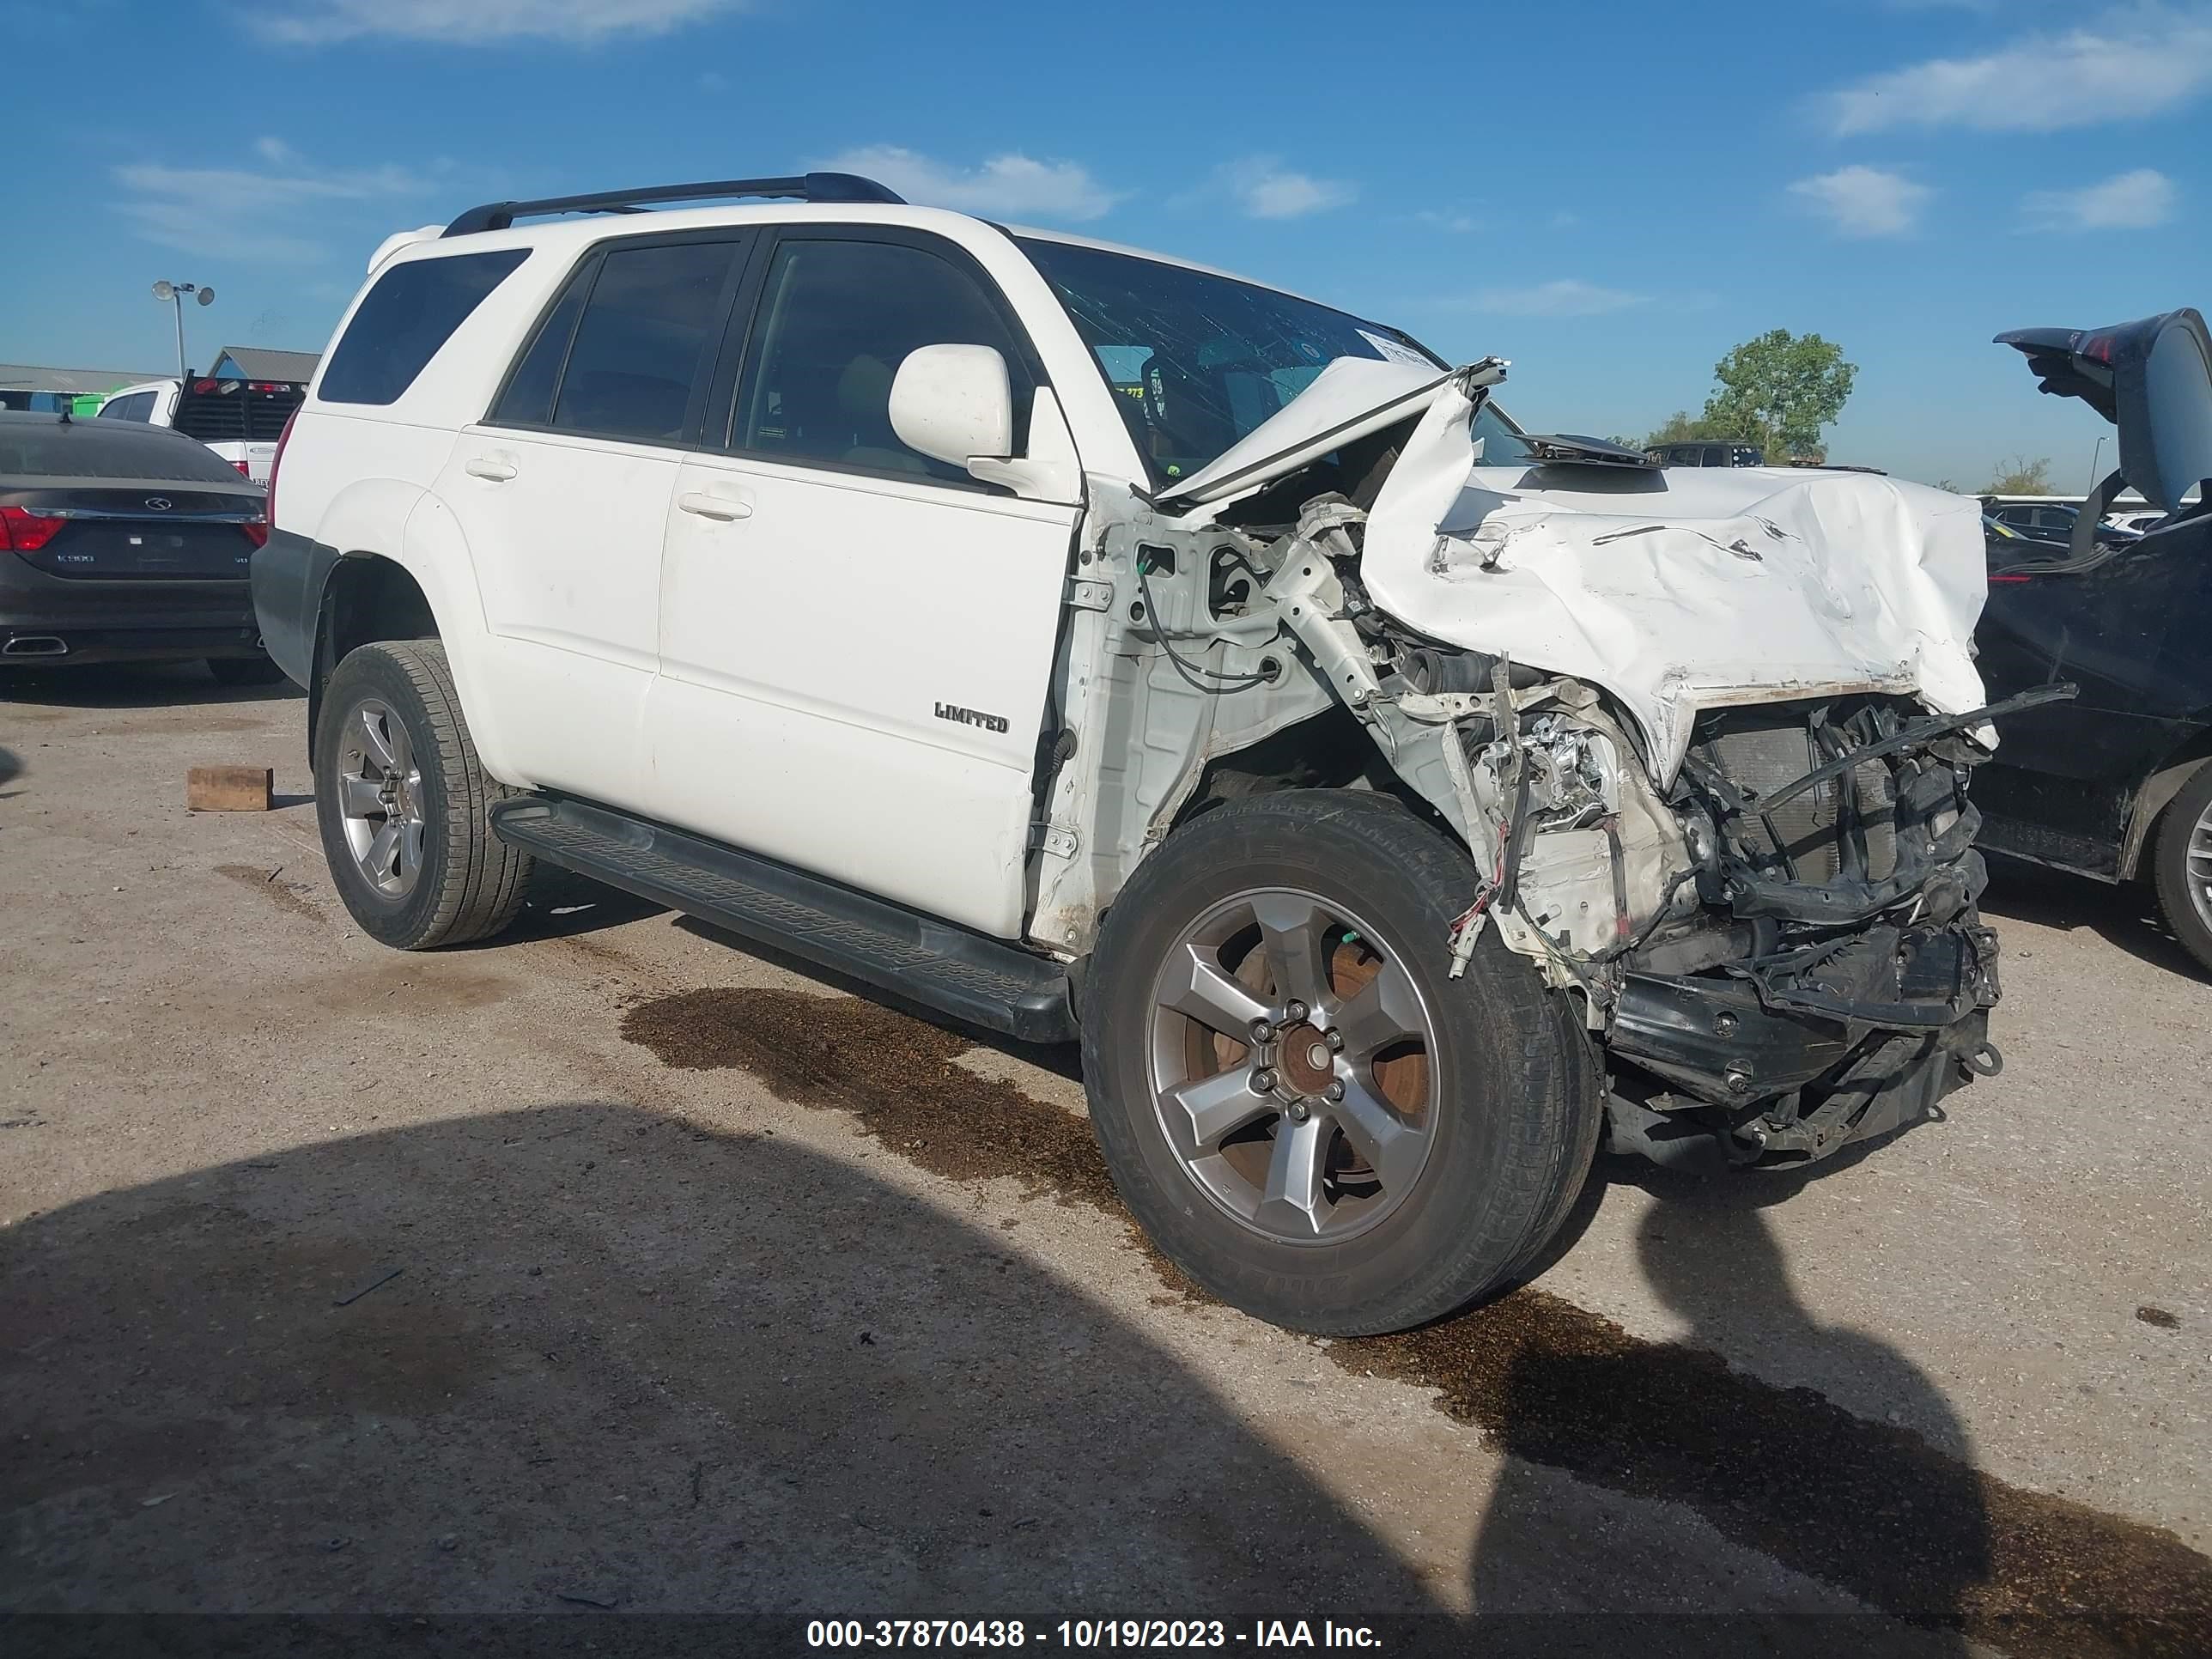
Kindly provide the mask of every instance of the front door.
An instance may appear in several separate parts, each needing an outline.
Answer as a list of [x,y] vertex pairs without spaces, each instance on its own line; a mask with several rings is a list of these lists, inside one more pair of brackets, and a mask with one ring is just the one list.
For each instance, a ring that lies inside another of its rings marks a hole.
[[658,817],[1004,938],[1020,934],[1034,769],[1079,507],[1020,501],[906,447],[890,427],[890,382],[907,352],[931,343],[988,343],[1006,357],[1022,414],[1042,374],[1018,323],[987,276],[949,242],[903,230],[811,227],[787,228],[770,249],[732,328],[743,362],[703,448],[677,466],[660,589],[659,657],[646,750]]
[[463,430],[437,487],[471,548],[484,607],[489,659],[513,764],[529,782],[636,806],[644,704],[658,665],[659,590],[664,525],[680,459],[700,429],[714,357],[748,237],[724,232],[610,240],[586,255],[542,321],[483,422]]

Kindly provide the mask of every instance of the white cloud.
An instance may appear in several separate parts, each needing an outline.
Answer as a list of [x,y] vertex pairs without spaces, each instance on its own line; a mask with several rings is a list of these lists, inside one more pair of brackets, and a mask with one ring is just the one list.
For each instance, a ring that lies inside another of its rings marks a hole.
[[1929,60],[1869,77],[1820,100],[1820,114],[1834,133],[1844,137],[1910,126],[1960,126],[1983,131],[2052,131],[2157,114],[2185,102],[2212,85],[2212,12],[2198,5],[2180,9],[2154,3],[2113,13],[2090,29],[2027,36],[1980,56]]
[[2173,216],[2177,194],[2172,180],[2155,169],[2142,168],[2119,174],[2100,183],[2078,189],[2032,192],[2023,199],[2023,210],[2032,228],[2040,229],[2077,230],[2147,228],[2162,224]]
[[280,9],[275,6],[241,7],[235,14],[245,27],[269,40],[313,46],[374,36],[465,46],[533,38],[585,45],[619,35],[659,35],[739,8],[744,0],[308,0]]
[[1540,318],[1568,318],[1607,314],[1649,303],[1648,295],[1602,287],[1580,279],[1565,277],[1528,287],[1485,289],[1451,301],[1453,307],[1496,314]]
[[1247,216],[1260,219],[1288,219],[1345,205],[1357,198],[1357,187],[1346,181],[1321,179],[1283,166],[1279,156],[1258,154],[1231,161],[1215,170],[1216,191],[1227,194]]
[[1480,228],[1481,221],[1463,210],[1430,209],[1418,211],[1414,216],[1416,222],[1428,228],[1455,234],[1470,234]]
[[878,145],[855,149],[813,165],[823,170],[850,172],[875,179],[915,204],[945,207],[984,215],[1082,221],[1100,217],[1123,197],[1106,188],[1084,167],[1073,162],[1042,162],[1016,152],[986,159],[979,167],[962,168],[897,146]]
[[1933,191],[1899,174],[1862,166],[1849,166],[1831,173],[1799,180],[1788,186],[1791,193],[1827,214],[1838,233],[1850,237],[1899,236],[1912,228],[1922,209],[1933,196]]
[[112,175],[126,193],[117,208],[148,241],[207,258],[309,264],[325,257],[325,246],[300,230],[312,228],[317,210],[411,198],[433,187],[430,179],[395,166],[330,170],[316,168],[279,138],[264,137],[253,148],[268,167],[180,167],[158,163],[130,164],[115,168]]

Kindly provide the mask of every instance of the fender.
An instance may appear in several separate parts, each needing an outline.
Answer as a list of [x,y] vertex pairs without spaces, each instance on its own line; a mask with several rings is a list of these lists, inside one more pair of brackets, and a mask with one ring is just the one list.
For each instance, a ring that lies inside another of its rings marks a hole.
[[2163,812],[2202,766],[2212,762],[2212,709],[2200,711],[2185,723],[2193,729],[2191,736],[2155,766],[2136,787],[2120,852],[2119,878],[2125,881],[2136,877],[2150,834]]
[[[374,556],[405,569],[424,596],[441,637],[447,645],[447,661],[480,763],[489,775],[502,782],[526,787],[513,769],[501,728],[498,700],[483,683],[483,665],[492,658],[478,646],[488,632],[471,551],[456,518],[441,499],[423,487],[386,478],[371,478],[348,484],[326,508],[317,539],[344,558]],[[333,560],[316,596],[315,637],[319,639],[337,563]]]

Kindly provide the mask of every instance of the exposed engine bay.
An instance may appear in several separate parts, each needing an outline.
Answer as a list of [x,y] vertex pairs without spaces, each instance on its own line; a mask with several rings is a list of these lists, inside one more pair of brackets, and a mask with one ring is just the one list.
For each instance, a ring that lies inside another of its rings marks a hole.
[[1676,488],[1632,455],[1580,440],[1539,440],[1535,465],[1486,469],[1469,423],[1505,367],[1492,360],[1387,399],[1368,422],[1293,404],[1170,501],[1094,478],[1060,677],[1059,743],[1045,769],[1031,937],[1073,956],[1136,864],[1190,809],[1244,792],[1308,786],[1389,789],[1433,815],[1468,848],[1477,874],[1449,939],[1455,975],[1488,927],[1577,1011],[1605,1054],[1613,1142],[1662,1161],[1802,1162],[1933,1114],[1945,1092],[2001,1065],[1986,1024],[1999,992],[1996,939],[1976,910],[1984,880],[1967,779],[1994,744],[1968,644],[1980,602],[1981,533],[1972,502],[1883,478],[1753,469]]

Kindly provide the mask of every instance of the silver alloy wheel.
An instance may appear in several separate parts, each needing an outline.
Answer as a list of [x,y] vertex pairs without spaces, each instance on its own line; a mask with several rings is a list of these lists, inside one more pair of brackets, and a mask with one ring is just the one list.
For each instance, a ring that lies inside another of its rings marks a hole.
[[425,823],[421,774],[405,726],[383,702],[368,697],[358,704],[343,726],[337,766],[338,801],[346,842],[362,875],[380,895],[402,899],[413,890],[422,871]]
[[1148,1077],[1157,1119],[1171,1152],[1196,1185],[1238,1222],[1277,1243],[1339,1243],[1377,1224],[1413,1192],[1436,1139],[1436,1022],[1395,951],[1345,907],[1297,889],[1270,888],[1242,893],[1212,907],[1181,933],[1154,979]]
[[2208,929],[2212,929],[2212,805],[2207,805],[2191,829],[2185,858],[2188,896],[2198,919]]

